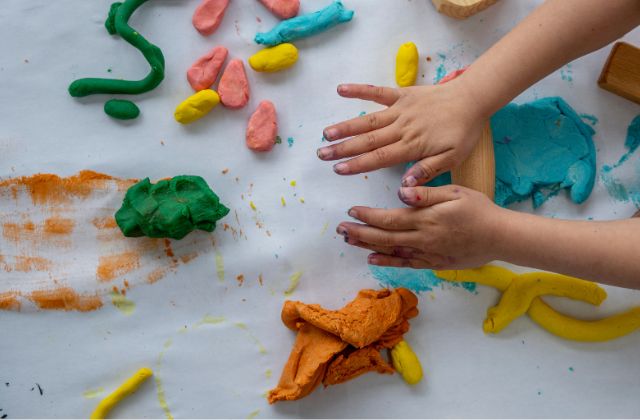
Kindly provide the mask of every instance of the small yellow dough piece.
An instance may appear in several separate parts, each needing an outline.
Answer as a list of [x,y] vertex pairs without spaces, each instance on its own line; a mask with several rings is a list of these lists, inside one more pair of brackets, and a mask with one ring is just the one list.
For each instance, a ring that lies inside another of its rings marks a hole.
[[[613,340],[629,334],[640,329],[640,307],[633,308],[625,312],[598,320],[591,321],[581,320],[559,313],[547,304],[539,297],[535,297],[532,301],[527,313],[532,320],[550,333],[565,339],[584,342],[599,342]],[[468,281],[496,288],[500,291],[505,291],[518,275],[505,268],[487,265],[476,269],[436,271],[436,275],[445,280],[457,282]]]
[[105,419],[108,414],[113,408],[117,404],[122,400],[136,391],[141,384],[153,374],[152,370],[146,367],[139,370],[112,393],[103,399],[97,406],[92,413],[90,419]]
[[298,61],[298,49],[292,44],[288,43],[284,43],[273,47],[261,50],[249,58],[248,62],[252,69],[258,72],[275,72],[283,70],[292,66]]
[[412,42],[409,42],[402,44],[398,50],[396,58],[396,84],[401,87],[406,87],[414,85],[417,77],[419,62],[419,56],[417,46]]
[[174,115],[177,122],[184,124],[189,124],[201,118],[211,111],[216,106],[221,102],[218,93],[210,89],[204,89],[192,95],[177,106]]
[[521,274],[515,278],[503,294],[498,305],[488,309],[486,318],[483,324],[483,330],[487,333],[498,333],[514,320],[527,312],[534,298],[543,295],[550,295],[566,297],[587,302],[598,306],[606,297],[606,291],[595,283],[563,275],[543,272]]
[[391,354],[392,364],[396,371],[400,373],[405,381],[410,385],[414,385],[418,383],[422,380],[423,374],[421,364],[417,356],[407,342],[403,340],[394,346],[391,350]]

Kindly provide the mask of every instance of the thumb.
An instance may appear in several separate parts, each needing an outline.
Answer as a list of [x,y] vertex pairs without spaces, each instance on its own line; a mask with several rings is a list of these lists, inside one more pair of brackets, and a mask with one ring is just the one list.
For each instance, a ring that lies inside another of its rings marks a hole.
[[457,200],[460,196],[461,190],[459,186],[451,185],[450,186],[434,187],[403,187],[399,189],[398,194],[401,201],[408,205],[421,208],[434,206],[434,205],[449,201]]
[[417,162],[407,170],[402,179],[402,187],[413,187],[427,183],[439,175],[452,169],[455,165],[453,158],[452,160],[453,151],[450,151],[436,155],[428,157]]

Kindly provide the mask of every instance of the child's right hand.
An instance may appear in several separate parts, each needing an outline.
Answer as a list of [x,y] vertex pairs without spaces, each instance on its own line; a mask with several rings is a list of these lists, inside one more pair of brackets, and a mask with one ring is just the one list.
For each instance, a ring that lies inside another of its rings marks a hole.
[[351,158],[334,166],[335,172],[341,175],[352,175],[408,162],[417,161],[403,176],[402,184],[407,187],[420,185],[457,166],[465,160],[479,139],[484,122],[488,117],[466,87],[464,75],[443,85],[402,88],[398,89],[355,84],[338,85],[338,92],[342,97],[367,100],[388,106],[387,109],[333,125],[324,129],[324,136],[329,142],[349,138],[338,144],[320,148],[317,155],[320,159],[329,161]]

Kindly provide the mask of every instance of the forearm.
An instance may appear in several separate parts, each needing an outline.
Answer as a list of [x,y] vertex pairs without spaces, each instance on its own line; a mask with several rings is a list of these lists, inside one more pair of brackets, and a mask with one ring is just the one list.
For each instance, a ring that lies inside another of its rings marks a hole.
[[599,222],[573,221],[544,218],[539,216],[502,209],[497,227],[498,235],[495,245],[495,254],[497,259],[516,264],[564,274],[598,282],[630,288],[640,289],[640,219],[636,218],[624,220]]
[[570,61],[596,50],[615,40],[640,24],[640,0],[547,0],[492,47],[476,60],[459,79],[470,92],[481,112],[487,118],[509,102],[527,88]]

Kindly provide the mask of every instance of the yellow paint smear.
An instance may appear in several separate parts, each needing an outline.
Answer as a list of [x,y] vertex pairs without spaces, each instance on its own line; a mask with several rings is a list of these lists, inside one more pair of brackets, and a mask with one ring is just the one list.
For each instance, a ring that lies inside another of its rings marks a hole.
[[83,397],[88,399],[92,399],[96,398],[102,394],[103,392],[104,394],[104,388],[100,387],[99,388],[87,390],[83,392]]
[[224,281],[225,274],[224,263],[224,259],[221,253],[217,252],[216,253],[215,259],[216,263],[216,268],[218,280],[222,282]]
[[295,291],[299,284],[300,279],[303,274],[302,270],[294,273],[290,276],[289,282],[289,286],[284,292],[284,296],[288,296],[292,295],[294,291]]
[[95,409],[91,415],[90,419],[105,419],[110,411],[122,400],[136,391],[153,373],[150,368],[142,368],[126,381],[112,393],[102,400]]
[[254,419],[259,415],[260,411],[261,410],[255,410],[248,415],[247,419]]
[[226,320],[225,317],[219,316],[220,317],[215,317],[208,314],[207,314],[196,324],[196,328],[197,327],[207,324],[213,325],[222,323]]
[[126,298],[126,296],[118,292],[114,291],[110,293],[111,299],[112,304],[121,312],[125,315],[128,316],[132,315],[135,311],[136,306],[134,302]]

